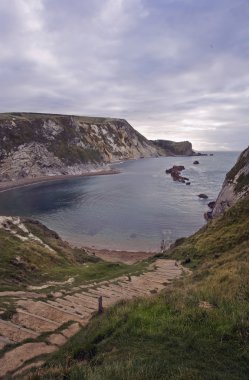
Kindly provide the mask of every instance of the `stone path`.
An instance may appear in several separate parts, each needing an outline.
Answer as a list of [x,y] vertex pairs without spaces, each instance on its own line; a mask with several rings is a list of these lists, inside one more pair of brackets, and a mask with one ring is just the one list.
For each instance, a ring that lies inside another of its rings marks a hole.
[[[21,375],[28,369],[42,365],[44,356],[53,352],[66,343],[69,338],[78,332],[81,327],[86,325],[98,308],[99,297],[102,296],[103,306],[105,308],[121,300],[126,300],[141,296],[149,296],[162,290],[173,279],[181,276],[184,270],[180,265],[173,260],[158,260],[150,266],[150,271],[138,276],[124,276],[111,280],[72,288],[66,292],[56,292],[52,298],[41,294],[25,292],[11,292],[11,297],[15,298],[16,311],[10,321],[0,320],[0,350],[5,349],[0,357],[0,378],[14,378]],[[0,296],[6,296],[6,292],[0,292]]]

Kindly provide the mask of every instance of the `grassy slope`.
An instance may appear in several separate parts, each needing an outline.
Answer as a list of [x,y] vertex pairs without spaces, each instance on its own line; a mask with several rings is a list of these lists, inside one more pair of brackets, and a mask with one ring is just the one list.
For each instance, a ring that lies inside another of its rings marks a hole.
[[[0,229],[0,284],[1,290],[20,290],[31,284],[36,285],[44,284],[48,281],[64,281],[71,277],[75,277],[74,285],[94,280],[99,281],[103,279],[112,278],[127,273],[133,273],[141,269],[146,266],[141,264],[130,266],[123,264],[106,263],[98,258],[88,254],[84,249],[73,248],[59,238],[57,234],[47,228],[38,222],[30,220],[25,223],[32,233],[42,239],[42,241],[54,249],[55,253],[50,251],[35,241],[21,242],[19,239],[8,232]],[[19,260],[15,259],[19,256]]]
[[[249,260],[249,198],[246,199],[232,208],[223,216],[211,223],[170,251],[167,255],[183,260],[187,257],[194,275],[186,277],[175,283],[173,291],[169,288],[165,293],[149,299],[143,299],[117,305],[106,312],[103,316],[94,318],[91,323],[70,341],[44,367],[28,377],[34,379],[74,379],[100,380],[110,379],[114,380],[205,379],[248,379],[249,367]],[[207,307],[202,307],[205,300]]]

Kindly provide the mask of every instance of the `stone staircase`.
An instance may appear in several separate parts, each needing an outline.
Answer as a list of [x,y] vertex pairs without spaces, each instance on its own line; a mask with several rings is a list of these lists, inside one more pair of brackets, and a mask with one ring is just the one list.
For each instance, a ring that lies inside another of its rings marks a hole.
[[[121,300],[128,300],[136,297],[149,296],[162,290],[174,279],[182,275],[184,270],[175,260],[158,260],[151,265],[150,271],[138,276],[123,276],[113,280],[74,287],[67,291],[55,292],[53,298],[26,292],[11,292],[11,297],[15,300],[16,310],[10,321],[0,319],[0,356],[0,378],[11,379],[20,376],[21,378],[28,369],[41,366],[45,360],[45,356],[57,350],[60,346],[64,345],[69,338],[78,332],[80,328],[88,323],[94,313],[98,312],[99,298],[102,297],[103,308],[106,308]],[[8,292],[0,292],[0,297],[8,295]]]

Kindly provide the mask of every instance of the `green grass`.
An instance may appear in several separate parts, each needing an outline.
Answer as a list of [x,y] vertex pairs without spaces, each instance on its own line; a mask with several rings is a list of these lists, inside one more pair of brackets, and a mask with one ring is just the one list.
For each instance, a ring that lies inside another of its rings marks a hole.
[[[23,242],[18,238],[7,231],[0,229],[0,281],[1,290],[16,290],[25,289],[29,285],[33,285],[37,286],[45,284],[49,281],[56,281],[63,282],[72,277],[74,278],[73,285],[88,283],[90,281],[99,281],[114,278],[126,274],[140,273],[146,269],[146,264],[142,263],[132,265],[128,265],[120,263],[108,263],[88,253],[85,249],[73,248],[67,243],[62,241],[57,234],[47,228],[40,223],[28,219],[25,223],[31,233],[37,236],[54,250],[52,252],[40,244],[34,241]],[[43,291],[51,291],[51,286]]]
[[235,191],[238,193],[244,190],[244,189],[249,187],[249,174],[245,175],[243,172],[239,177],[237,181],[237,183],[235,187]]
[[[249,225],[249,198],[247,198],[218,219],[211,222],[190,238],[182,239],[176,246],[166,253],[164,257],[176,258],[183,261],[188,258],[193,271],[192,276],[186,276],[175,283],[162,294],[150,298],[127,302],[122,302],[108,310],[101,316],[95,318],[63,347],[49,359],[44,367],[28,375],[28,379],[46,380],[50,379],[91,380],[164,380],[168,379],[185,380],[224,380],[238,380],[248,379],[249,367],[249,241],[248,237]],[[204,301],[208,308],[202,307]]]

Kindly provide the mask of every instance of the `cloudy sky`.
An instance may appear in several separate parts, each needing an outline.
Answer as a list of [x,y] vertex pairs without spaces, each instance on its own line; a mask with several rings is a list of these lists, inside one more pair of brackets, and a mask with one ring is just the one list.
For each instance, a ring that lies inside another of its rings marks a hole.
[[0,0],[0,112],[11,111],[30,111],[118,117],[127,119],[131,124],[148,138],[161,138],[177,140],[192,140],[195,149],[217,150],[224,149],[240,150],[248,145],[249,129],[249,0]]

